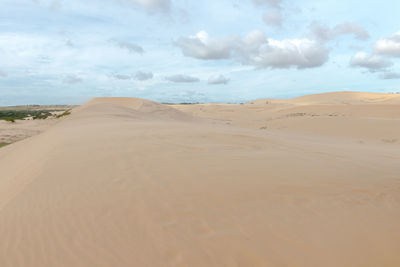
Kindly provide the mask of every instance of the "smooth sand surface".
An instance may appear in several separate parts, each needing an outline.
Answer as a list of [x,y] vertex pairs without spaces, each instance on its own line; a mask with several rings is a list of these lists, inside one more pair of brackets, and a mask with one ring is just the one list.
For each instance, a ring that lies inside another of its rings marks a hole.
[[[51,116],[45,119],[31,119],[17,120],[13,123],[5,120],[0,120],[0,143],[11,143],[22,140],[35,135],[39,134],[55,124],[60,120]],[[0,107],[0,111],[5,110],[52,110],[53,115],[59,115],[66,111],[71,109],[76,106],[66,106],[54,105],[52,106],[22,106]]]
[[343,92],[309,96],[288,100],[262,100],[244,104],[164,105],[145,100],[122,98],[101,98],[75,109],[72,114],[42,133],[0,149],[0,267],[86,266],[360,266],[400,266],[400,95]]
[[11,143],[22,140],[29,137],[39,134],[44,131],[58,122],[58,120],[53,118],[49,119],[39,120],[18,120],[13,123],[6,121],[0,119],[0,143]]

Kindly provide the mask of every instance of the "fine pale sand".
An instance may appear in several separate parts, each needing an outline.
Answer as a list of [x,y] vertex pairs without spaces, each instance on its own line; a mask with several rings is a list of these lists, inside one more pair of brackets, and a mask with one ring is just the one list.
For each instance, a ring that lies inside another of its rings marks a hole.
[[58,122],[58,120],[53,118],[38,120],[18,120],[13,123],[6,121],[0,119],[0,143],[11,143],[22,140],[31,136],[37,135],[46,130]]
[[[45,119],[34,119],[17,120],[12,123],[8,121],[0,120],[0,143],[6,144],[11,143],[22,140],[31,136],[36,135],[46,130],[50,127],[57,123],[59,120],[51,116]],[[0,107],[0,111],[5,110],[13,110],[11,111],[20,110],[51,110],[54,115],[60,115],[64,112],[73,108],[75,106],[66,106],[55,105],[51,106],[24,106],[4,107]]]
[[40,134],[0,149],[0,267],[113,266],[396,266],[400,265],[400,95],[343,92],[308,96],[287,100],[263,100],[242,104],[165,105],[145,100],[124,98],[100,98],[73,110],[72,114]]

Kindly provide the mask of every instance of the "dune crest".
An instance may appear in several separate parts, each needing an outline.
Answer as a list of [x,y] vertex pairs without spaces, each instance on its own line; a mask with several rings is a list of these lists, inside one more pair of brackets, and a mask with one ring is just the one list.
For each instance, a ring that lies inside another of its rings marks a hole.
[[167,105],[148,100],[136,98],[127,98],[129,97],[119,98],[104,97],[100,98],[94,98],[87,104],[77,109],[82,116],[89,114],[94,114],[99,117],[99,113],[106,115],[124,116],[136,119],[153,120],[179,120],[186,121],[196,119],[188,114],[173,108]]
[[0,260],[3,267],[28,266],[32,267],[55,266],[316,266],[400,266],[400,191],[399,106],[393,105],[398,97],[339,93],[295,99],[278,105],[263,103],[238,105],[218,104],[169,106],[146,100],[125,98],[98,98],[74,110],[72,114],[41,134],[0,149]]
[[259,104],[263,104],[267,103],[271,104],[275,103],[301,105],[349,105],[372,104],[400,104],[400,94],[390,93],[375,93],[357,92],[345,91],[343,92],[335,92],[316,94],[302,96],[290,99],[265,99],[253,101],[250,103]]

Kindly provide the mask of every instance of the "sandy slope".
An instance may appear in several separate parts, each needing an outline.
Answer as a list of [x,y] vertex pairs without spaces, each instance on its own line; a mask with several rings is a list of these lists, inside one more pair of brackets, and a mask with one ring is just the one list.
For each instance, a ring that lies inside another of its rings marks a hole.
[[[34,120],[30,119],[22,120],[17,120],[13,123],[4,120],[0,120],[0,143],[13,143],[38,134],[46,130],[58,122],[58,119],[53,117],[49,117],[45,119],[38,119]],[[0,107],[0,111],[5,110],[52,110],[52,114],[59,115],[68,110],[73,108],[76,106],[66,106],[54,105],[52,106],[22,106]]]
[[58,120],[51,118],[52,119],[38,120],[19,120],[14,123],[8,122],[0,119],[0,143],[10,143],[18,141],[38,134],[46,130],[58,122]]
[[385,94],[350,92],[339,92],[304,96],[287,100],[268,99],[255,101],[241,105],[223,104],[179,105],[174,107],[198,117],[209,118],[232,125],[246,126],[255,129],[262,129],[281,134],[305,134],[315,136],[352,139],[359,142],[400,144],[400,94]]
[[320,104],[316,95],[296,103],[299,99],[274,103],[266,100],[240,105],[189,105],[171,107],[139,99],[97,99],[75,110],[71,116],[39,135],[0,149],[0,266],[233,266],[400,266],[400,140],[400,107],[394,99],[369,103],[351,102],[347,93],[331,94],[334,103],[329,104],[329,97],[324,94]]

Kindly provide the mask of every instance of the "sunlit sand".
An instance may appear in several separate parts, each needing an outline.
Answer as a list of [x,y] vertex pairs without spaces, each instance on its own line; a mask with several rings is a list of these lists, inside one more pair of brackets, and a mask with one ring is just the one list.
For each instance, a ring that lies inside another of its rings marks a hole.
[[40,134],[0,148],[0,266],[9,267],[23,266],[36,267],[53,266],[346,266],[400,266],[400,95],[343,92],[308,96],[287,100],[266,99],[242,104],[165,105],[136,98],[99,98],[79,107]]

